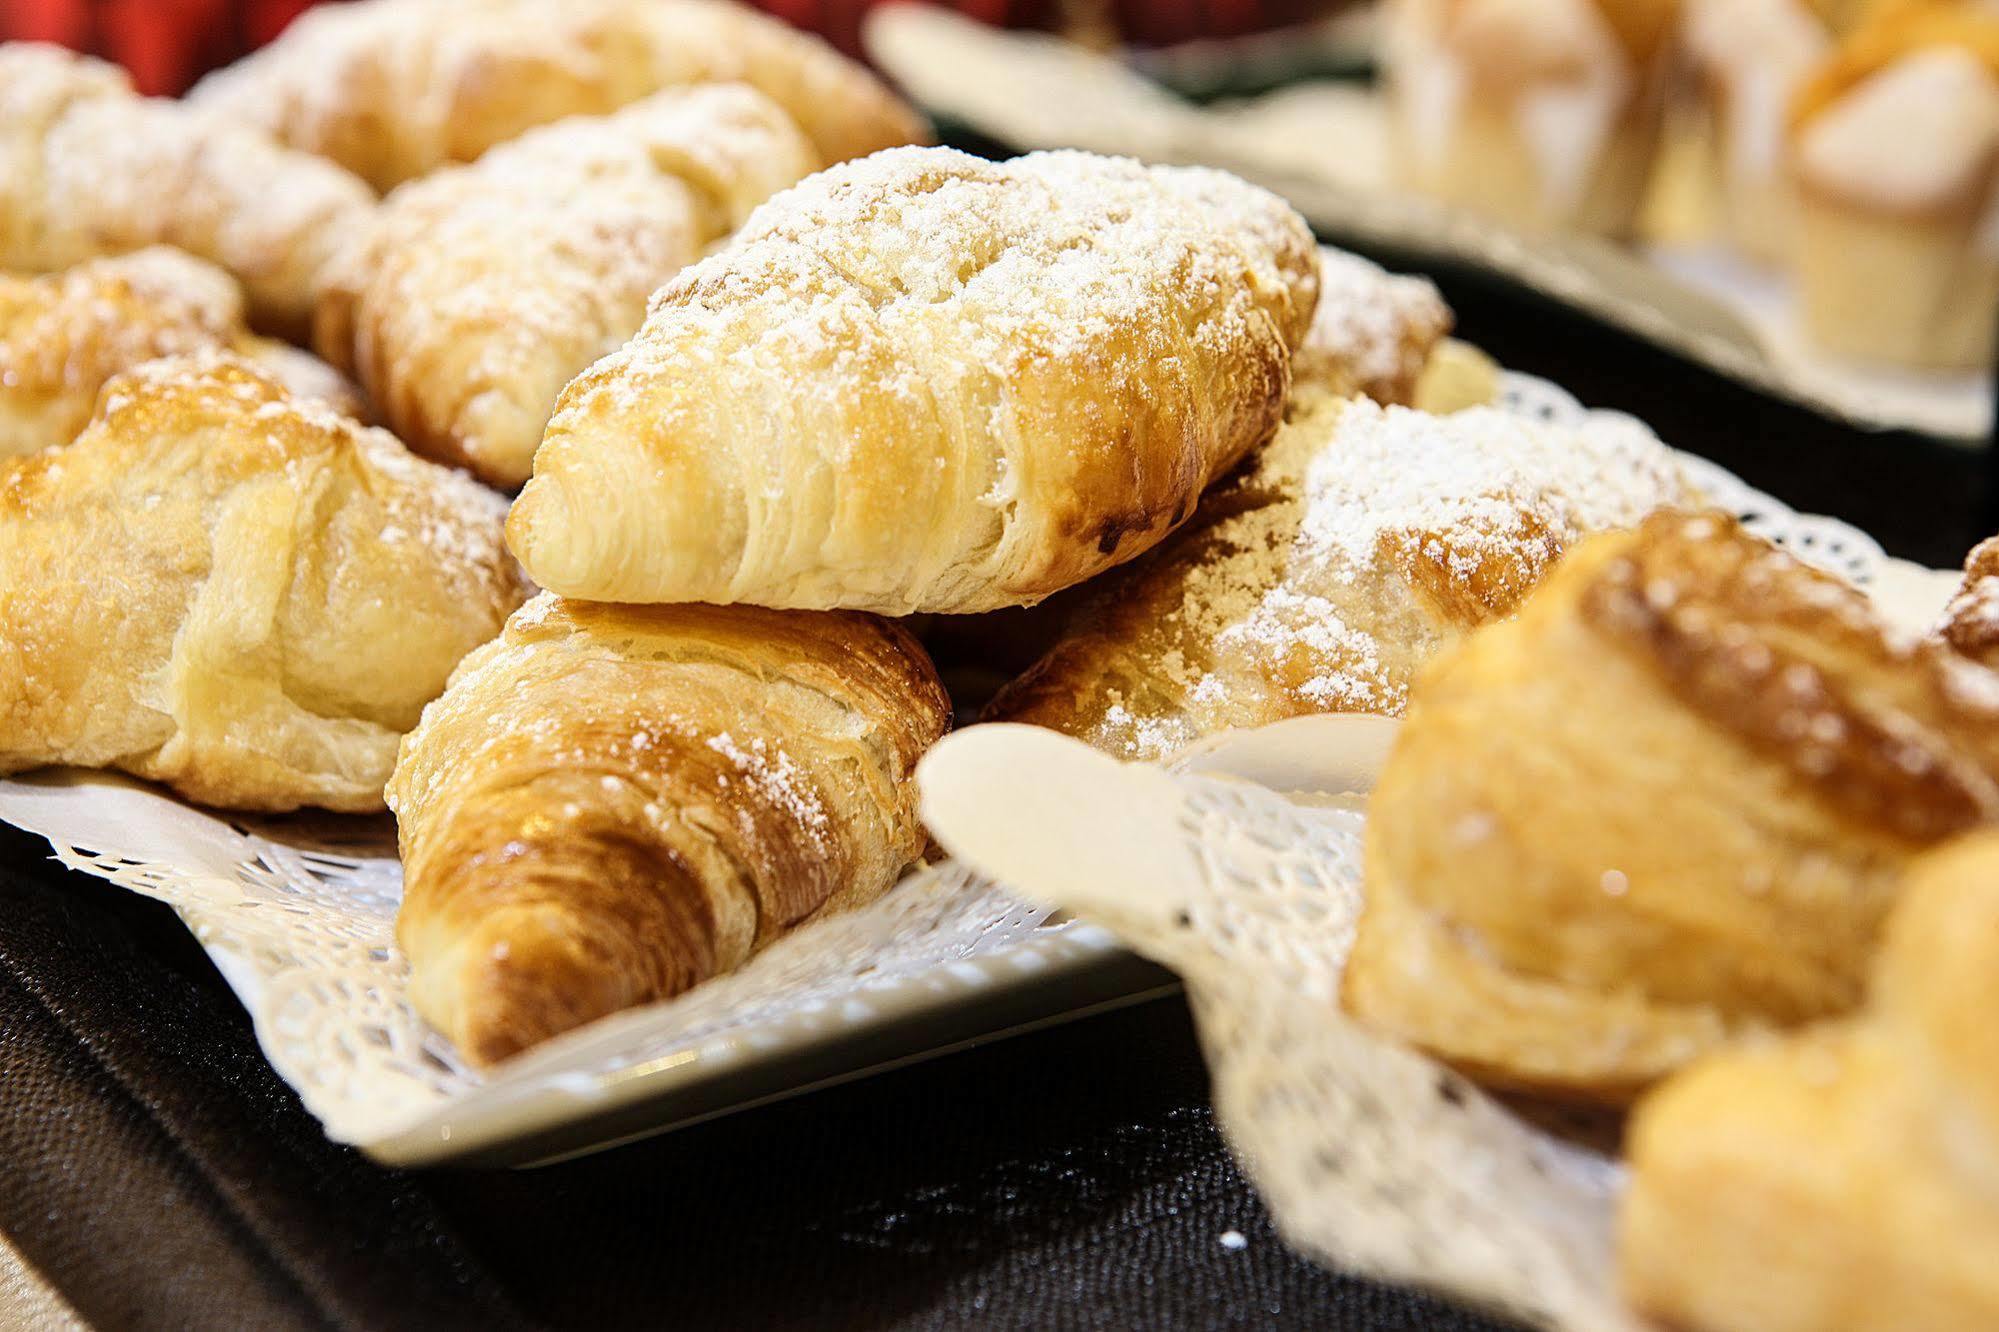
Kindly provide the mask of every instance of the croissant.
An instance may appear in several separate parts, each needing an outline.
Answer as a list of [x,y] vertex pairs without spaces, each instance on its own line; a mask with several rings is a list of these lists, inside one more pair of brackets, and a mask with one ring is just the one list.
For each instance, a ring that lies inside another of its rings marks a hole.
[[613,1011],[669,997],[736,966],[773,939],[813,917],[877,898],[924,849],[911,776],[916,760],[946,729],[949,705],[927,659],[901,628],[860,613],[779,613],[747,607],[620,607],[541,596],[513,616],[502,637],[471,655],[404,744],[388,796],[398,818],[406,882],[397,935],[412,967],[412,1002],[472,1060],[488,1064]]
[[373,207],[365,184],[325,160],[279,147],[257,131],[171,101],[139,97],[118,68],[50,46],[9,42],[0,52],[0,267],[40,272],[65,268],[91,258],[165,242],[215,263],[242,280],[258,324],[282,332],[301,332],[309,318],[315,274],[342,234]]
[[493,635],[525,590],[501,543],[501,500],[461,474],[415,459],[391,437],[289,396],[274,377],[227,353],[151,361],[109,383],[95,419],[70,446],[0,463],[0,773],[54,764],[117,768],[163,782],[195,801],[236,809],[283,810],[307,804],[348,811],[379,810],[398,741],[464,654]]
[[1669,1080],[1639,1106],[1628,1137],[1632,1174],[1619,1221],[1623,1287],[1635,1308],[1685,1332],[1985,1332],[1999,1321],[1999,1052],[1991,1016],[1999,1004],[1999,839],[1986,832],[1919,858],[1908,876],[1874,969],[1869,1003],[1858,1017],[1779,1042],[1722,1051]]
[[328,267],[317,316],[316,343],[329,360],[358,374],[394,430],[420,452],[464,465],[495,485],[512,488],[524,482],[556,398],[571,377],[626,341],[640,326],[651,291],[744,219],[761,200],[816,169],[812,148],[777,104],[744,85],[720,85],[659,93],[608,117],[569,119],[495,148],[473,165],[446,169],[393,191],[365,232]]
[[663,88],[713,82],[750,83],[785,109],[828,163],[927,138],[922,119],[869,73],[816,39],[746,7],[723,0],[534,0],[360,0],[305,13],[273,44],[196,85],[190,100],[258,125],[291,146],[331,157],[384,191],[447,163],[467,161],[529,129],[570,115],[607,113]]
[[741,602],[779,607],[958,612],[1032,603],[1142,552],[1187,518],[1203,488],[1271,434],[1282,412],[1291,350],[1307,329],[1315,293],[1315,252],[1303,221],[1277,198],[1223,174],[1062,151],[993,164],[945,149],[897,149],[820,173],[762,206],[733,243],[661,288],[637,337],[565,388],[508,528],[513,548],[542,587],[596,600]]
[[1320,396],[1294,403],[1293,417],[1252,465],[1205,500],[1194,522],[1159,550],[1093,594],[1049,653],[995,699],[986,717],[1047,726],[1127,759],[1163,759],[1204,734],[1326,711],[1400,714],[1421,666],[1480,626],[1510,616],[1567,548],[1583,535],[1635,523],[1655,508],[1686,500],[1692,493],[1670,453],[1646,432],[1606,425],[1577,429],[1538,424],[1486,407],[1445,417]]
[[240,290],[226,272],[167,247],[154,247],[127,255],[88,261],[56,274],[34,277],[0,276],[0,456],[12,456],[71,441],[88,422],[103,384],[116,374],[153,358],[204,350],[233,348],[260,362],[298,396],[314,398],[353,416],[359,412],[358,398],[338,374],[305,353],[248,333]]
[[1563,1095],[1621,1101],[1726,1039],[1846,1013],[1854,1007],[1900,872],[1917,851],[1999,816],[1999,677],[1938,644],[1890,635],[1863,594],[1748,534],[1726,516],[1673,513],[1577,547],[1512,622],[1485,629],[1425,674],[1370,803],[1365,856],[1367,903],[1344,978],[1347,1007],[1370,1023],[1492,1082]]

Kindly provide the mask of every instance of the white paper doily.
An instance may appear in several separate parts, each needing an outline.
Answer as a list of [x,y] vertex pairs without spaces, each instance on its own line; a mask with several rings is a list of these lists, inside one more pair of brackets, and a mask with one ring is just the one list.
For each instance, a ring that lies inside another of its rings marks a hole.
[[[1114,942],[1098,927],[1046,923],[1046,915],[951,864],[914,874],[877,905],[800,930],[736,972],[671,1002],[606,1019],[484,1075],[460,1063],[450,1046],[418,1020],[405,999],[406,968],[392,941],[400,879],[390,820],[313,816],[234,820],[182,804],[156,789],[102,774],[53,772],[0,780],[0,818],[48,838],[62,862],[170,904],[189,924],[247,1007],[269,1060],[333,1137],[399,1160],[433,1159],[472,1141],[489,1143],[636,1100],[663,1087],[719,1076],[899,1019],[985,1001],[1000,991],[1114,954]],[[1766,535],[1866,586],[1894,568],[1873,541],[1845,524],[1795,513],[1709,464],[1688,460],[1706,494]],[[1643,429],[1633,418],[1586,412],[1569,394],[1531,376],[1507,375],[1502,400],[1513,410],[1543,419]],[[1947,589],[1934,579],[1920,588],[1940,605]],[[927,1052],[919,1040],[902,1054]]]

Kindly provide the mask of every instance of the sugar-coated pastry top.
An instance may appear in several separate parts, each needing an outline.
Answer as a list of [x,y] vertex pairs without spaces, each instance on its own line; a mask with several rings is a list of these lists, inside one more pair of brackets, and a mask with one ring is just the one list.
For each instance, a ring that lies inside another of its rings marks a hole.
[[314,338],[326,356],[360,376],[396,432],[418,451],[466,466],[496,486],[519,487],[564,384],[637,331],[651,293],[744,219],[759,202],[817,168],[815,152],[783,109],[745,84],[713,84],[658,92],[605,117],[573,116],[498,146],[470,165],[445,167],[394,190],[330,263],[322,281]]
[[604,114],[665,87],[726,81],[747,82],[786,108],[828,163],[928,137],[922,119],[863,68],[819,41],[745,5],[719,0],[361,0],[317,7],[300,17],[275,43],[199,83],[190,98],[266,129],[288,144],[332,157],[383,190],[449,162],[466,161],[534,126],[576,114]]
[[1422,664],[1480,624],[1510,615],[1578,536],[1634,523],[1661,505],[1686,502],[1694,494],[1667,450],[1646,432],[1599,425],[1587,431],[1540,425],[1496,409],[1476,408],[1444,418],[1367,401],[1306,403],[1246,472],[1212,494],[1191,529],[1112,587],[1037,667],[994,702],[993,717],[1051,726],[1127,758],[1162,758],[1204,734],[1317,712],[1400,713]]
[[1057,151],[992,164],[948,149],[896,149],[821,172],[762,206],[732,244],[658,291],[640,333],[567,386],[509,522],[510,541],[539,584],[567,595],[602,600],[743,602],[781,607],[968,612],[1032,603],[1144,551],[1190,515],[1202,489],[1271,433],[1280,418],[1292,354],[1313,316],[1318,253],[1302,220],[1278,198],[1223,173]]

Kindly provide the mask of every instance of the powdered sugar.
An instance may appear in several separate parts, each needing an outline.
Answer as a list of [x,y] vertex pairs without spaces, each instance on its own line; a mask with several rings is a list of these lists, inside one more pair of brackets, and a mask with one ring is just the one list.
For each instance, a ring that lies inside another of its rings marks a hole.
[[759,736],[739,742],[726,730],[709,737],[704,743],[711,749],[729,759],[762,796],[789,814],[821,850],[830,848],[831,826],[824,804],[805,773],[781,744],[774,744]]
[[1328,247],[1320,248],[1320,293],[1311,328],[1294,362],[1294,377],[1302,383],[1315,375],[1330,374],[1340,391],[1359,391],[1379,401],[1405,402],[1433,347],[1452,325],[1451,314],[1434,285],[1426,279],[1391,274],[1362,257]]

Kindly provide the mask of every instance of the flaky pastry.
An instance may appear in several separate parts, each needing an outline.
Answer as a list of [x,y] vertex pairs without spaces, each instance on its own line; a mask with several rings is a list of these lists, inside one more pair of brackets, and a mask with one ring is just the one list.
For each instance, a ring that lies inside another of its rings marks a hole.
[[1869,1003],[1856,1019],[1822,1026],[1790,1039],[1722,1051],[1669,1080],[1638,1106],[1628,1139],[1633,1174],[1620,1217],[1620,1262],[1626,1295],[1639,1311],[1685,1332],[1981,1332],[1999,1322],[1999,1047],[1991,1015],[1999,1005],[1999,837],[1986,832],[1919,857],[1907,877],[1873,972]]
[[638,336],[567,386],[508,525],[512,546],[539,584],[566,595],[613,601],[748,603],[779,607],[958,612],[1032,603],[1143,552],[1189,516],[1203,488],[1271,434],[1283,410],[1291,352],[1309,326],[1316,289],[1316,251],[1303,221],[1278,198],[1221,173],[1059,151],[994,164],[946,149],[897,149],[822,172],[763,205],[729,247],[685,271],[657,294]]
[[353,389],[336,372],[305,353],[247,332],[240,288],[223,270],[166,247],[153,247],[126,255],[88,261],[56,274],[25,278],[0,273],[0,456],[19,455],[71,441],[90,419],[101,387],[115,375],[153,358],[205,350],[233,349],[261,363],[297,396],[317,399],[350,415],[361,410]]
[[1482,631],[1424,675],[1368,809],[1365,912],[1344,980],[1346,1004],[1365,1020],[1488,1081],[1565,1095],[1621,1100],[1731,1037],[1840,1014],[1854,1007],[1900,872],[1918,850],[1999,816],[1999,677],[1933,641],[1894,638],[1859,591],[1746,533],[1725,516],[1670,513],[1578,547],[1512,622]]
[[1989,667],[1999,668],[1999,536],[1982,541],[1968,555],[1962,584],[1946,608],[1940,630],[1942,636],[1952,647]]
[[911,772],[948,723],[948,703],[923,651],[897,625],[855,613],[782,613],[746,607],[617,607],[541,596],[513,616],[502,637],[471,655],[404,745],[388,795],[398,817],[407,888],[397,925],[418,1010],[476,1062],[491,1063],[601,1015],[671,996],[724,971],[805,920],[877,898],[924,849]]
[[225,268],[244,284],[256,322],[279,332],[300,332],[310,317],[313,282],[325,257],[374,202],[366,185],[328,161],[281,147],[256,130],[172,101],[139,97],[119,68],[51,46],[12,42],[0,46],[0,268],[44,272],[156,244],[170,244]]
[[150,361],[107,385],[96,418],[70,446],[0,463],[0,773],[53,764],[116,768],[165,783],[197,802],[232,808],[282,810],[309,804],[340,810],[379,809],[398,741],[465,653],[494,634],[525,589],[501,542],[501,500],[465,476],[415,458],[390,436],[290,396],[276,379],[228,353]]
[[292,146],[329,156],[384,190],[451,162],[469,161],[526,130],[570,115],[602,115],[664,88],[714,82],[746,82],[776,101],[798,124],[828,163],[927,138],[923,120],[867,71],[807,34],[731,0],[391,0],[360,0],[316,8],[299,19],[275,43],[197,84],[190,99],[258,125]]
[[1385,404],[1412,405],[1422,373],[1452,327],[1452,313],[1433,284],[1424,278],[1392,274],[1360,256],[1329,247],[1320,247],[1319,294],[1312,323],[1293,360],[1294,392],[1327,391],[1343,398],[1359,394]]
[[650,294],[773,193],[816,169],[813,150],[778,105],[744,85],[716,85],[658,93],[605,118],[574,117],[499,146],[469,166],[447,168],[397,189],[327,270],[316,323],[316,343],[329,360],[356,373],[398,435],[418,451],[466,466],[491,483],[511,488],[523,483],[558,395],[572,376],[624,343],[641,326]]
[[1162,759],[1202,735],[1325,711],[1399,714],[1422,664],[1479,626],[1510,615],[1567,548],[1582,535],[1635,523],[1659,506],[1685,501],[1692,493],[1668,451],[1646,432],[1607,424],[1578,429],[1545,426],[1487,407],[1443,418],[1372,402],[1304,401],[1252,467],[1209,495],[1190,527],[1094,595],[1050,653],[994,702],[988,717],[1050,726],[1125,758]]

